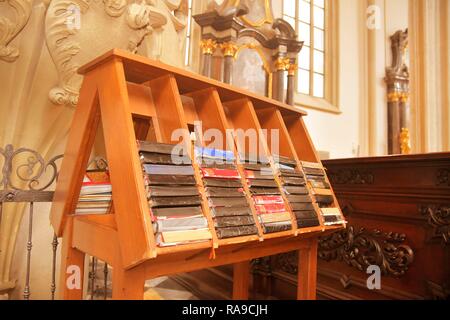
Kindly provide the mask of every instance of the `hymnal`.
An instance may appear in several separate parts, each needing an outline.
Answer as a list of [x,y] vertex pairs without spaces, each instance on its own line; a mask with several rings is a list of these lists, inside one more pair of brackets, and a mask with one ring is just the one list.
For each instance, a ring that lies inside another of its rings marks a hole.
[[308,189],[306,187],[298,186],[284,186],[283,189],[286,194],[291,195],[308,195],[309,193]]
[[265,187],[274,188],[278,188],[277,182],[273,180],[249,179],[248,182],[250,187]]
[[323,167],[321,163],[310,162],[302,161],[302,165],[305,169],[306,166],[306,168],[310,168],[323,169]]
[[192,166],[188,166],[166,165],[161,165],[143,164],[145,172],[149,175],[185,175],[190,176],[194,175],[194,170]]
[[330,185],[325,181],[315,180],[308,180],[309,184],[314,188],[321,189],[330,189]]
[[255,223],[253,216],[238,216],[234,217],[217,217],[214,221],[216,229],[218,227],[223,228],[228,227],[232,227],[245,226],[254,225]]
[[281,213],[286,211],[286,209],[284,203],[279,203],[281,204],[271,204],[259,205],[255,205],[255,207],[257,214],[276,213]]
[[320,204],[327,205],[332,204],[334,201],[333,197],[330,195],[321,195],[317,194],[319,195],[315,195],[316,202]]
[[279,195],[280,193],[279,189],[277,188],[257,188],[253,187],[249,191],[253,194],[251,195]]
[[204,178],[203,181],[205,186],[208,187],[215,187],[234,188],[241,188],[242,184],[240,180],[227,179],[215,178]]
[[261,223],[264,224],[278,222],[290,221],[291,219],[291,217],[289,213],[287,212],[282,213],[264,214],[258,216],[259,218]]
[[180,158],[179,156],[172,157],[172,155],[164,154],[151,153],[145,152],[141,152],[140,155],[141,162],[145,164],[153,164],[174,165],[191,165],[191,161],[189,157],[188,156],[184,156]]
[[314,210],[314,207],[312,203],[292,203],[290,204],[293,211],[311,210]]
[[281,179],[282,183],[285,185],[305,185],[306,183],[305,179],[304,178],[296,177],[286,177],[282,176]]
[[196,216],[203,215],[202,209],[199,207],[176,207],[172,208],[152,208],[151,210],[154,216],[159,217],[171,218],[176,217],[181,217]]
[[245,197],[245,194],[244,194],[242,189],[232,188],[209,187],[208,187],[206,189],[206,194],[208,197],[215,198],[226,198],[241,197]]
[[[147,141],[138,141],[138,148],[140,152],[154,153],[170,155],[184,156],[184,157],[188,154],[187,150],[185,150],[180,146],[175,145],[171,144],[156,143]],[[174,148],[176,147],[179,148],[178,150]],[[173,152],[175,151],[179,151],[181,152]],[[182,151],[185,151],[184,154]]]
[[171,196],[175,197],[180,196],[195,196],[199,194],[197,187],[188,187],[180,186],[176,187],[170,186],[152,186],[149,190],[149,196],[152,197],[158,197]]
[[202,168],[201,170],[204,177],[209,178],[214,178],[235,179],[240,179],[239,171],[235,170],[222,169],[208,168]]
[[243,207],[248,206],[247,198],[243,197],[238,197],[240,198],[208,198],[210,207]]
[[197,230],[172,231],[157,233],[157,243],[175,244],[203,240],[208,240],[212,239],[212,235],[209,229],[195,229]]
[[292,225],[291,222],[279,222],[275,223],[265,224],[261,227],[263,227],[263,231],[265,234],[281,232],[286,231],[288,231],[292,229]]
[[312,210],[313,211],[295,211],[294,213],[296,217],[298,220],[307,219],[316,219],[318,218],[316,212]]
[[197,229],[201,229],[208,228],[208,223],[205,217],[199,217],[180,218],[174,219],[160,219],[153,223],[153,229],[156,234],[158,232],[173,231],[192,230]]
[[222,217],[243,216],[248,216],[252,215],[252,213],[249,207],[229,207],[231,208],[223,207],[217,207],[215,208],[211,208],[211,215],[214,217]]
[[253,199],[256,205],[272,204],[276,204],[279,203],[284,204],[284,202],[282,196],[254,196]]
[[299,229],[306,228],[315,227],[320,226],[320,223],[318,219],[316,218],[312,219],[305,219],[297,220],[297,225]]
[[255,235],[259,232],[258,231],[257,227],[254,225],[250,226],[231,227],[227,228],[217,228],[216,230],[217,236],[219,239],[223,239],[237,237],[251,235]]
[[184,175],[150,175],[152,176],[147,175],[148,184],[152,186],[155,185],[182,185],[191,186],[196,185],[196,181],[194,176]]
[[316,195],[321,195],[332,196],[332,191],[329,189],[320,189],[314,188],[313,190],[313,194]]
[[310,196],[308,195],[302,195],[304,196],[298,195],[287,195],[287,198],[290,203],[311,203],[312,201]]
[[201,200],[199,196],[193,197],[194,196],[180,197],[175,197],[171,196],[169,197],[152,197],[150,203],[151,207],[182,207],[193,206],[197,205],[197,206],[201,205]]

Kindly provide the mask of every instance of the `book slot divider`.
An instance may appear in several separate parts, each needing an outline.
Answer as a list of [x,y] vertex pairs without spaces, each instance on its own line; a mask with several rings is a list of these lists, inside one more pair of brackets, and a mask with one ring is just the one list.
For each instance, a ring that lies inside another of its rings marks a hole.
[[[289,116],[283,117],[284,122],[292,139],[295,151],[297,155],[299,167],[302,171],[306,178],[301,161],[315,162],[321,164],[325,172],[325,180],[330,187],[333,199],[333,207],[337,208],[340,212],[341,218],[345,219],[336,197],[336,196],[325,169],[318,154],[315,150],[312,140],[306,128],[303,118],[300,116]],[[324,230],[334,229],[333,226],[325,226],[321,210],[314,196],[313,206],[315,206],[316,210],[319,214],[319,217]],[[312,187],[307,183],[308,188],[312,193]],[[345,223],[343,227],[347,227]]]
[[[196,110],[200,121],[206,121],[208,127],[220,130],[225,140],[225,144],[231,140],[227,138],[230,128],[223,109],[223,106],[217,91],[214,87],[203,90],[186,94],[193,98]],[[243,236],[219,240],[219,245],[228,245],[248,242],[262,240],[262,229],[257,217],[253,202],[250,195],[250,191],[245,177],[245,173],[239,159],[239,156],[234,143],[230,142],[229,145],[224,145],[227,151],[233,151],[236,161],[236,166],[239,173],[245,196],[250,207],[255,224],[258,230],[258,235]]]
[[[292,225],[291,230],[269,234],[263,234],[263,239],[269,239],[294,235],[295,237],[297,234],[297,224],[289,204],[282,190],[281,183],[276,173],[276,169],[266,139],[262,133],[262,129],[257,116],[255,109],[251,100],[247,98],[243,98],[235,101],[225,103],[225,105],[229,111],[228,116],[230,118],[234,128],[239,128],[245,130],[252,129],[256,130],[259,143],[258,147],[262,147],[265,155],[269,160],[271,169],[274,175],[274,177],[283,200],[286,211],[290,213],[291,220]],[[239,159],[239,141],[235,135],[235,142]],[[245,151],[245,146],[240,148]],[[243,165],[241,167],[244,172]]]
[[[155,79],[148,82],[152,90],[156,112],[158,116],[158,123],[161,129],[165,133],[161,134],[164,143],[172,143],[172,132],[178,129],[182,129],[181,133],[185,149],[188,151],[192,164],[197,187],[200,193],[202,210],[204,215],[207,220],[212,237],[209,246],[212,250],[218,247],[218,241],[210,211],[204,187],[199,168],[195,161],[195,156],[182,101],[176,80],[173,75],[168,75],[161,78]],[[203,248],[205,244],[202,243],[198,244],[186,244],[177,246],[181,248],[158,248],[158,252],[162,254],[187,250]]]

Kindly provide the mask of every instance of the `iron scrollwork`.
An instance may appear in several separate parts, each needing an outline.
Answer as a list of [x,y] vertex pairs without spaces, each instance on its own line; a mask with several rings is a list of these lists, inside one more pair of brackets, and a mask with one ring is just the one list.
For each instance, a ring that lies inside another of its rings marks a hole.
[[[13,145],[7,145],[4,149],[0,147],[0,160],[3,160],[3,165],[0,178],[0,189],[5,191],[9,190],[16,191],[20,190],[27,191],[43,191],[50,187],[57,178],[58,170],[56,162],[63,157],[61,155],[51,158],[47,163],[39,153],[31,149],[25,148],[14,149]],[[46,180],[46,184],[42,182]],[[13,199],[9,199],[11,202]]]
[[385,233],[379,230],[369,231],[363,228],[356,228],[351,226],[344,230],[333,234],[329,236],[323,237],[319,240],[319,258],[327,261],[338,260],[343,261],[349,265],[361,271],[365,271],[369,265],[378,265],[383,275],[400,277],[404,275],[413,261],[414,257],[414,253],[410,246],[404,244],[406,237],[405,235],[391,232]]

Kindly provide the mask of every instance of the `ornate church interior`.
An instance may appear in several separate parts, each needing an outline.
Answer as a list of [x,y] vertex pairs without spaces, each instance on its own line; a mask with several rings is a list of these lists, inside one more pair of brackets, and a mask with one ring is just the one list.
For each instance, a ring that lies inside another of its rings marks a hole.
[[161,300],[450,300],[450,1],[446,0],[51,0],[3,0],[0,9],[0,300],[105,300],[110,299]]

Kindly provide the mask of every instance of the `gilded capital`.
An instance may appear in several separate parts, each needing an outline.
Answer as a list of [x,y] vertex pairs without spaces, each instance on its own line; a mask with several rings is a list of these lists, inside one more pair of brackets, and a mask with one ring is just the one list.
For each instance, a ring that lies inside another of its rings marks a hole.
[[275,62],[275,67],[277,71],[285,71],[289,69],[290,63],[290,59],[288,58],[279,57]]
[[288,75],[291,76],[295,76],[298,66],[298,64],[294,63],[290,63],[288,67]]
[[238,46],[235,43],[231,42],[225,42],[220,45],[220,47],[222,50],[224,56],[227,57],[235,57],[238,50]]
[[216,40],[210,39],[204,39],[200,41],[200,46],[202,49],[202,53],[205,55],[212,55],[217,47],[217,43]]
[[404,103],[408,102],[409,98],[409,94],[408,92],[404,92],[394,91],[388,93],[387,98],[389,103],[393,103],[400,102]]

